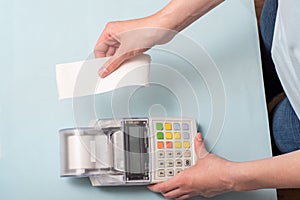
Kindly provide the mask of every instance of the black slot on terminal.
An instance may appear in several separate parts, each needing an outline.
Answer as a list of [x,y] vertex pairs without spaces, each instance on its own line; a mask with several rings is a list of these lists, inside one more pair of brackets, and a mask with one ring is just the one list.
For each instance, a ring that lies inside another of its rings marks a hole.
[[147,120],[125,120],[123,126],[124,137],[125,159],[125,164],[126,176],[128,181],[149,180],[149,166],[148,143],[148,137],[147,130],[148,132]]

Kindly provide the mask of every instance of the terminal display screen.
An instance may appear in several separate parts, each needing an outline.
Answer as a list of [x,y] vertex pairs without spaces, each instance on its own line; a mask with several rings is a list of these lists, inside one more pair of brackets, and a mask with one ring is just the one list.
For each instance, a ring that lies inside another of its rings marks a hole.
[[149,161],[148,148],[147,121],[134,120],[132,121],[124,121],[124,132],[125,162],[125,166],[128,180],[149,180]]

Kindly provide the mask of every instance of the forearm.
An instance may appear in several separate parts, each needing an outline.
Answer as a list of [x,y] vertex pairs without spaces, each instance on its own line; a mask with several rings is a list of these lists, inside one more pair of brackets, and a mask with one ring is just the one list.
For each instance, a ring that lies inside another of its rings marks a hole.
[[168,4],[163,8],[163,9],[159,11],[151,17],[157,18],[157,26],[177,31],[178,32],[182,30],[198,19],[206,13],[224,1],[225,0],[173,0]]
[[232,176],[234,184],[234,190],[239,191],[244,191],[265,188],[300,188],[300,172],[299,168],[300,164],[300,151],[296,151],[291,153],[271,158],[255,161],[239,163],[234,163],[232,170]]
[[131,57],[142,53],[156,45],[164,44],[168,42],[180,31],[192,23],[213,8],[222,2],[224,0],[171,0],[163,9],[152,15],[143,18],[130,20],[112,22],[108,23],[99,38],[94,49],[95,58],[109,56],[113,56],[106,64],[106,65],[99,70],[99,75],[103,78],[107,76],[119,67],[123,62]]

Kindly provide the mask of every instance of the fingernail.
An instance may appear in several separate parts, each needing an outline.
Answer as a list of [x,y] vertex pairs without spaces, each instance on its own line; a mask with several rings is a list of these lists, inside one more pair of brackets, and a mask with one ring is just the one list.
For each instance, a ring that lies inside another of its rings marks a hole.
[[198,141],[200,142],[203,141],[202,136],[200,133],[197,133],[197,137],[196,135]]
[[98,72],[98,74],[102,77],[104,77],[108,71],[106,68],[101,68]]
[[152,191],[154,191],[154,185],[148,185],[147,188]]

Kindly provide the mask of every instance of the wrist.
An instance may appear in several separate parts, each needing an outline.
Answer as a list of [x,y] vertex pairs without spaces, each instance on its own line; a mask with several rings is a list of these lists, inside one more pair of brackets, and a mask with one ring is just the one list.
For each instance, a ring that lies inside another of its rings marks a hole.
[[185,28],[215,7],[225,0],[191,0],[187,1],[181,0],[174,0],[169,3],[169,4],[159,11],[152,16],[157,19],[154,21],[157,23],[158,27],[169,29],[174,31],[179,32]]
[[226,191],[238,191],[236,190],[237,180],[237,175],[235,171],[238,163],[229,161],[226,161],[225,166],[223,166],[224,171],[222,170],[224,174],[222,182],[225,184]]
[[245,163],[233,162],[230,161],[227,163],[226,170],[227,177],[226,175],[226,180],[228,184],[228,189],[229,191],[233,191],[240,192],[249,190],[249,183],[251,183],[251,179],[246,167],[245,168]]
[[170,41],[178,32],[173,29],[172,30],[172,26],[170,26],[169,19],[166,18],[161,15],[156,13],[150,16],[141,19],[140,18],[138,23],[140,28],[145,29],[145,31],[143,31],[143,35],[145,36],[145,40],[151,43],[150,46],[159,45],[164,44]]
[[239,171],[240,171],[239,167],[239,163],[235,162],[230,162],[228,169],[228,178],[231,184],[231,191],[241,191],[239,187],[240,177],[241,176]]
[[246,162],[235,162],[231,164],[230,175],[232,183],[232,191],[236,191],[239,192],[252,190],[261,188],[258,183],[255,176],[253,176],[252,171],[248,166],[248,163]]

